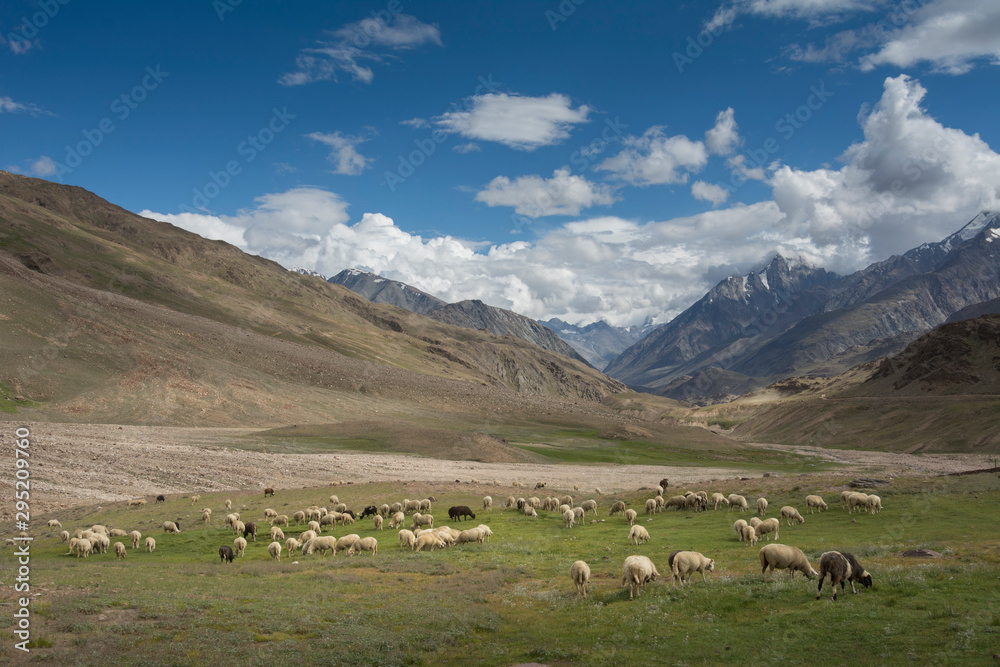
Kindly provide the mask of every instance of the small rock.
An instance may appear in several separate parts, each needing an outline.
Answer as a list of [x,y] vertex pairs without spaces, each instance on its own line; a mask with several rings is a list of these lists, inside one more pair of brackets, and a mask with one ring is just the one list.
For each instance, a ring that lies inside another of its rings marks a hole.
[[916,558],[942,558],[943,555],[935,551],[927,549],[911,549],[899,553],[899,557]]

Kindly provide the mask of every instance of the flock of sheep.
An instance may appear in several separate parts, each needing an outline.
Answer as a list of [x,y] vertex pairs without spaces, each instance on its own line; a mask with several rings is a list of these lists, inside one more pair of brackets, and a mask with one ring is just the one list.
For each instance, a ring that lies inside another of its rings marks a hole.
[[[283,551],[287,556],[347,552],[350,556],[363,551],[378,554],[378,539],[351,533],[339,538],[323,534],[326,527],[351,525],[370,516],[374,531],[381,531],[386,520],[390,529],[398,529],[398,546],[420,552],[469,543],[482,544],[494,535],[487,524],[461,530],[447,526],[435,527],[432,512],[434,497],[368,506],[358,515],[335,495],[329,496],[329,507],[312,505],[295,512],[290,517],[267,507],[259,525],[257,520],[242,521],[240,513],[232,511],[232,502],[226,499],[223,528],[236,535],[232,544],[219,547],[220,562],[229,563],[245,555],[249,540],[254,541],[266,522],[270,541],[266,549],[272,560],[280,560]],[[836,586],[859,583],[870,588],[871,576],[850,553],[831,551],[821,555],[819,571],[814,569],[801,549],[776,543],[781,522],[775,517],[764,519],[769,503],[763,496],[755,501],[756,514],[748,521],[739,518],[733,526],[740,542],[753,547],[762,536],[776,540],[758,550],[762,573],[779,569],[802,573],[809,579],[819,578],[817,593],[819,599],[825,578],[829,577],[837,598]],[[61,541],[69,543],[69,555],[86,558],[92,554],[113,551],[118,559],[126,558],[127,548],[121,540],[111,545],[111,537],[129,538],[134,551],[143,539],[141,532],[96,525],[59,534]],[[748,500],[739,494],[688,492],[665,499],[663,485],[658,485],[655,496],[644,503],[646,515],[671,509],[705,511],[710,504],[717,510],[721,506],[743,513],[749,510]],[[598,511],[597,500],[586,500],[574,507],[573,496],[517,498],[511,494],[503,507],[537,519],[539,510],[555,512],[569,529]],[[690,583],[691,574],[715,571],[715,561],[696,551],[676,551],[667,558],[674,585]],[[621,586],[629,588],[630,600],[640,594],[646,584],[656,580],[660,573],[648,557],[635,554],[624,559]],[[650,534],[644,526],[636,524],[638,513],[619,499],[610,506],[609,517],[621,514],[630,528],[627,539],[635,546],[649,542]],[[881,497],[845,490],[841,497],[842,507],[852,514],[856,511],[881,512]],[[577,559],[569,572],[579,595],[586,598],[591,573],[587,562]],[[477,517],[468,506],[454,506],[448,509],[449,519],[459,522]],[[795,507],[783,506],[779,515],[789,525],[806,521]],[[820,495],[808,495],[805,500],[809,513],[826,511],[829,507]],[[180,533],[180,519],[162,523],[164,533]],[[283,531],[293,525],[306,527],[299,535],[286,537]],[[156,540],[148,535],[143,543],[146,553],[156,550]],[[202,523],[211,524],[213,509],[206,507],[201,511]],[[482,498],[483,511],[492,512],[492,496]],[[145,499],[128,500],[128,508],[146,505]],[[49,520],[48,527],[62,528],[59,520]],[[190,500],[196,504],[201,496],[193,495]],[[266,497],[275,493],[268,487]],[[412,523],[406,528],[408,514]]]

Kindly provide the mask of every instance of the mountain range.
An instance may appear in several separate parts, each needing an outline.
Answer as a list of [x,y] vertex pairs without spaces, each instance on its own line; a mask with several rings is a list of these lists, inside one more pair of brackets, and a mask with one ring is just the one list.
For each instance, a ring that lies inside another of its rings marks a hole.
[[854,365],[899,352],[912,340],[963,312],[972,317],[997,307],[988,305],[1000,296],[1000,213],[985,211],[941,242],[925,244],[844,277],[776,256],[762,271],[726,278],[685,311],[623,352],[604,369],[606,373],[635,388],[698,404],[730,399],[784,377],[800,375],[835,375]]

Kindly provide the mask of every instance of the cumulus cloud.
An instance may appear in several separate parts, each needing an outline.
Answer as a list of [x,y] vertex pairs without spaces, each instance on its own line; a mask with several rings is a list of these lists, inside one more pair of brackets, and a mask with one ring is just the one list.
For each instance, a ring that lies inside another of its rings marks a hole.
[[581,210],[596,205],[609,205],[616,201],[613,191],[609,186],[591,183],[583,176],[571,175],[568,168],[556,169],[551,179],[545,179],[537,175],[523,176],[513,180],[499,175],[491,181],[486,188],[476,194],[475,199],[492,207],[501,206],[515,207],[515,213],[534,218],[553,215],[578,215]]
[[531,151],[539,147],[556,144],[567,138],[574,125],[586,122],[590,110],[585,104],[574,109],[568,96],[554,93],[544,97],[531,97],[502,93],[487,93],[475,96],[469,100],[467,110],[451,111],[433,119],[435,123],[444,132],[458,134],[468,139],[497,142],[519,150]]
[[480,145],[474,142],[470,142],[463,144],[459,144],[452,147],[452,150],[459,153],[466,154],[472,152],[480,152],[481,150]]
[[683,135],[666,136],[663,126],[652,126],[640,137],[628,136],[623,141],[626,148],[615,156],[611,157],[596,165],[595,169],[610,172],[615,177],[631,184],[643,186],[661,184],[687,183],[689,173],[700,171],[708,161],[708,150],[702,141],[693,141]]
[[993,64],[1000,64],[1000,4],[993,0],[939,0],[925,5],[913,13],[912,23],[888,33],[878,52],[862,57],[861,68],[866,71],[880,65],[908,67],[920,62],[930,62],[936,70],[954,74],[962,74],[972,69],[975,60],[985,58]]
[[439,29],[435,26],[423,23],[412,16],[403,14],[391,15],[386,12],[388,17],[369,17],[329,33],[329,39],[320,40],[317,46],[305,49],[296,57],[296,70],[283,74],[278,81],[283,85],[292,86],[327,80],[338,81],[338,73],[348,73],[353,80],[370,84],[374,77],[373,71],[366,63],[381,63],[392,57],[391,52],[408,50],[427,44],[442,45]]
[[423,118],[415,117],[407,120],[400,121],[400,124],[409,126],[415,129],[419,129],[431,127],[429,121]]
[[705,143],[711,153],[718,155],[728,155],[734,152],[740,142],[734,109],[730,107],[717,115],[715,126],[706,132]]
[[368,140],[369,137],[345,135],[338,131],[331,134],[316,132],[306,135],[309,138],[329,146],[331,150],[328,160],[336,165],[333,173],[348,175],[357,175],[367,168],[371,162],[370,158],[366,158],[357,152],[356,146]]
[[719,206],[728,199],[729,193],[726,189],[718,185],[708,183],[704,181],[697,181],[692,184],[691,189],[692,196],[699,200],[711,202],[715,206]]

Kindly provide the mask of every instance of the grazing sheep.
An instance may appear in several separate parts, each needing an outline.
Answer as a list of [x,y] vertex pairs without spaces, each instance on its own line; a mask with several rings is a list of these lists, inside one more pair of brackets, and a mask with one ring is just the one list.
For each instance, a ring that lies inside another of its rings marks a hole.
[[[405,500],[404,505],[404,513],[408,513],[407,514],[420,512],[420,500]],[[345,505],[344,510],[339,510],[342,511],[347,510]]]
[[132,499],[127,502],[127,507],[129,508],[133,507],[137,507],[145,505],[147,501],[144,499]]
[[778,532],[780,525],[780,521],[776,518],[771,518],[765,520],[758,525],[755,529],[757,533],[758,537],[767,534],[769,542],[770,540],[769,534],[773,532],[775,536],[774,540],[777,541],[779,538]]
[[403,511],[403,504],[397,502],[391,504],[390,507],[389,512],[394,514],[394,513]]
[[809,495],[805,498],[809,514],[813,512],[814,508],[818,512],[828,509],[828,505],[820,495]]
[[243,557],[245,554],[245,550],[247,546],[247,541],[242,537],[238,537],[234,539],[233,547],[235,551],[236,556]]
[[271,519],[277,517],[279,513],[272,508],[266,508],[264,511],[264,515],[265,519]]
[[93,547],[92,543],[87,539],[79,539],[76,544],[77,556],[78,558],[82,556],[82,557],[87,558],[91,552]]
[[613,516],[618,512],[624,513],[626,509],[626,506],[624,502],[619,500],[613,503],[610,509],[609,516]]
[[336,505],[340,503],[339,496],[334,494],[329,496],[329,503],[332,505]]
[[274,496],[275,492],[274,488],[268,487],[264,489],[264,496],[265,498],[269,496]]
[[747,511],[748,505],[744,496],[733,493],[735,494],[730,494],[728,498],[730,506],[730,511],[738,508],[742,512]]
[[[317,549],[323,556],[328,550],[335,556],[337,552],[338,540],[333,536],[321,536],[319,537],[314,537],[303,543],[301,548],[304,555],[312,555]],[[350,548],[349,542],[344,549]]]
[[299,535],[298,539],[302,544],[304,549],[306,544],[312,539],[313,539],[319,535],[316,532],[311,530],[308,530],[303,532]]
[[224,522],[224,526],[228,526],[232,529],[239,518],[238,514],[234,513],[230,513],[225,517]]
[[150,553],[154,551],[156,547],[156,543],[154,537],[146,537],[144,543],[146,551]]
[[63,530],[60,534],[60,541],[63,542],[67,542],[70,538],[69,532],[65,530]]
[[244,537],[252,536],[253,541],[256,542],[256,536],[258,529],[257,522],[252,521],[244,525],[243,536]]
[[234,554],[232,548],[228,546],[221,546],[218,552],[220,556],[220,563],[232,563],[234,558]]
[[695,572],[700,572],[703,577],[703,582],[707,581],[706,572],[714,572],[714,560],[706,557],[702,553],[691,551],[680,551],[673,556],[672,563],[672,573],[675,587],[679,581],[682,585],[686,582],[690,585],[690,577]]
[[867,496],[867,510],[871,513],[881,512],[882,507],[881,498],[877,495],[872,494]]
[[789,526],[792,524],[792,519],[796,520],[800,524],[804,523],[804,519],[796,508],[789,506],[783,506],[780,511],[781,517],[784,518]]
[[[306,529],[315,531],[317,534],[322,533],[322,523],[314,520],[308,522]],[[335,522],[332,520],[326,522],[325,526]],[[333,515],[329,515],[323,519],[328,518]]]
[[762,575],[769,567],[772,574],[775,569],[787,569],[792,576],[797,571],[802,572],[807,579],[813,579],[819,575],[811,566],[805,555],[799,548],[791,546],[778,544],[767,544],[759,550],[759,560],[762,567]]
[[654,487],[657,494],[658,495],[662,495],[664,491],[664,487],[658,485]]
[[756,529],[763,521],[763,520],[758,517],[754,516],[749,521],[749,525],[750,525]]
[[637,546],[640,542],[645,543],[650,539],[649,534],[645,527],[638,525],[633,525],[630,530],[629,535],[629,542]]
[[545,482],[537,482],[534,488],[535,490],[546,487],[545,486]]
[[282,550],[282,546],[280,542],[274,541],[268,545],[267,550],[269,554],[273,560],[280,560],[280,555]]
[[373,518],[374,529],[378,531],[383,531],[383,516],[376,514]]
[[847,509],[848,505],[848,499],[850,495],[855,492],[850,490],[846,490],[841,492],[841,500],[842,508]]
[[334,551],[334,556],[341,551],[347,551],[362,538],[356,534],[348,534],[337,540],[336,547]]
[[293,537],[288,537],[285,542],[285,549],[288,553],[289,557],[294,556],[295,552],[301,545],[297,539]]
[[863,493],[853,492],[848,497],[848,509],[849,513],[854,513],[855,508],[856,509],[867,511],[868,505],[867,506],[868,499],[868,495]]
[[140,541],[142,537],[141,533],[137,530],[134,530],[129,533],[130,540],[131,538],[132,548],[134,549],[138,548]]
[[748,546],[753,546],[757,543],[758,537],[756,530],[752,525],[747,524],[741,527],[741,540]]
[[636,510],[630,509],[626,510],[624,514],[626,520],[629,526],[633,526],[637,516]]
[[[107,535],[100,534],[96,536],[96,542],[95,546],[100,553],[107,553],[110,547],[110,540]],[[95,540],[90,540],[93,542]]]
[[646,500],[645,505],[645,511],[647,515],[656,512],[657,506],[655,499],[650,499]]
[[200,495],[192,495],[191,498],[192,505],[196,504],[200,499]]
[[566,510],[562,515],[562,517],[566,523],[566,528],[572,528],[575,523],[575,514],[570,510]]
[[356,553],[363,551],[370,551],[374,557],[377,553],[378,547],[377,538],[368,536],[360,539],[349,548],[348,555],[352,556]]
[[415,544],[415,536],[413,532],[407,529],[403,529],[399,531],[398,536],[400,548],[408,547],[413,551]]
[[284,540],[285,538],[284,534],[281,528],[277,526],[273,526],[271,529],[270,534],[272,540]]
[[81,538],[73,537],[69,539],[68,547],[70,548],[66,555],[71,555],[76,551],[76,547]]
[[569,505],[565,504],[562,504],[557,508],[560,514],[564,513],[567,511],[572,511],[573,508]]
[[535,508],[527,504],[522,511],[525,516],[536,518],[538,516]]
[[232,501],[228,499],[225,502],[225,507],[227,511],[231,510],[232,506]]
[[432,512],[432,501],[429,499],[423,499],[419,501],[419,510],[423,513],[428,513]]
[[155,501],[156,503],[165,502],[165,496],[161,494],[162,495],[157,495]]
[[115,542],[113,549],[115,553],[117,559],[124,559],[126,556],[126,548],[124,544],[120,542]]
[[461,531],[455,538],[455,544],[462,544],[475,542],[481,544],[485,541],[485,534],[481,528],[478,527]]
[[245,530],[245,523],[237,519],[233,526],[234,534],[242,535]]
[[47,527],[55,527],[62,528],[62,524],[56,519],[50,519],[47,523]]
[[491,496],[486,496],[482,498],[483,508],[484,511],[491,511],[492,509],[493,501]]
[[413,523],[410,529],[414,529],[425,526],[433,529],[433,516],[429,515],[423,515],[418,512],[413,515]]
[[98,524],[94,524],[90,529],[92,532],[105,535],[109,535],[109,530],[106,526]]
[[484,540],[488,542],[493,535],[493,533],[489,526],[485,524],[480,524],[477,528],[482,531]]
[[[664,504],[664,509],[668,509],[672,507],[678,508],[678,510],[686,508],[687,504],[687,497],[682,495],[676,495],[668,499]],[[648,507],[648,500],[647,505]]]
[[729,501],[724,494],[716,492],[712,494],[711,499],[714,505],[713,509],[717,510],[720,504],[725,504],[728,508],[729,504]]
[[660,495],[656,495],[654,498],[656,505],[656,511],[657,513],[663,510],[665,502],[664,498]]
[[369,516],[374,516],[378,514],[378,507],[374,505],[367,505],[362,511],[358,519],[363,519]]
[[560,503],[563,504],[567,504],[572,506],[573,502],[573,496],[569,495],[565,495],[560,498]]
[[832,551],[821,554],[820,562],[819,579],[816,600],[820,599],[824,578],[829,574],[834,593],[832,598],[836,602],[837,594],[836,586],[839,583],[843,591],[845,582],[851,582],[852,592],[856,594],[855,582],[860,583],[867,588],[872,586],[872,577],[857,561],[851,553]]
[[390,507],[388,503],[384,503],[379,506],[379,512],[378,510],[379,515],[385,518],[389,516],[390,512]]
[[640,594],[647,582],[655,581],[659,574],[651,560],[644,556],[633,555],[626,558],[623,567],[622,586],[629,586],[630,596],[630,600],[634,599],[634,596]]
[[475,519],[475,515],[468,506],[454,506],[449,508],[448,513],[449,519],[461,521],[463,517],[468,517]]
[[570,574],[573,581],[576,587],[578,597],[582,595],[582,597],[587,598],[586,588],[591,574],[588,564],[584,561],[578,560],[571,565]]
[[707,498],[697,494],[686,496],[685,508],[694,508],[696,512],[701,511],[705,511],[707,508]]
[[111,537],[128,537],[128,532],[122,529],[115,528],[110,530],[109,535]]
[[741,542],[744,541],[743,527],[748,525],[747,521],[740,519],[734,523],[734,528]]
[[211,513],[209,512],[203,512],[202,515],[202,521],[207,524],[210,523],[211,519]]
[[662,478],[664,479],[661,479],[658,485],[659,486],[664,490],[668,489],[669,484],[667,478]]
[[761,497],[757,499],[756,504],[758,514],[762,517],[765,516],[766,510],[769,504],[766,498]]
[[397,511],[392,517],[389,523],[389,528],[397,528],[405,523],[405,514],[401,511]]
[[271,521],[271,525],[278,525],[288,527],[289,523],[288,515],[278,515]]
[[176,521],[167,521],[163,523],[163,529],[165,533],[180,533],[179,524],[179,519]]
[[591,500],[587,500],[581,503],[580,507],[584,509],[584,511],[590,510],[597,514],[597,502],[591,498]]
[[415,537],[414,551],[420,551],[425,548],[427,548],[432,551],[435,548],[443,548],[445,544],[440,535],[437,534],[432,531],[425,531]]
[[355,518],[349,513],[346,512],[340,515],[341,525],[345,526],[349,525],[353,525],[355,522]]
[[507,498],[505,505],[506,508],[513,508],[516,504],[516,498],[512,495]]

